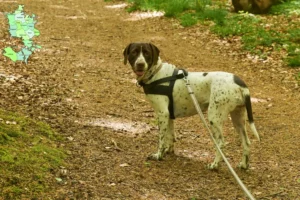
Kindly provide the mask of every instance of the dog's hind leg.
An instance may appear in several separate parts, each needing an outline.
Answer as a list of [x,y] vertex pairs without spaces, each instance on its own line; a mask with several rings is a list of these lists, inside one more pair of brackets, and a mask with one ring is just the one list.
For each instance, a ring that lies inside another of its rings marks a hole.
[[247,169],[249,166],[249,156],[250,150],[249,145],[250,147],[250,141],[247,134],[246,129],[246,111],[245,107],[237,107],[230,113],[232,120],[232,122],[234,126],[236,131],[237,131],[241,138],[242,142],[243,149],[243,153],[242,160],[239,165],[239,168],[243,169]]

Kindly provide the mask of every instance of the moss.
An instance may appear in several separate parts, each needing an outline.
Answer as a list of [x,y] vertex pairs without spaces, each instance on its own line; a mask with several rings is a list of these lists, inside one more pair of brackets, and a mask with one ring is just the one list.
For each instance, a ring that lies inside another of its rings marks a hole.
[[64,165],[64,159],[67,157],[63,150],[57,147],[61,137],[46,123],[38,121],[13,113],[0,110],[0,163],[1,167],[0,174],[0,189],[2,192],[0,198],[9,199],[15,199],[24,198],[28,195],[38,195],[50,188],[49,183],[52,181],[46,181],[46,179],[52,176],[51,172],[59,167]]

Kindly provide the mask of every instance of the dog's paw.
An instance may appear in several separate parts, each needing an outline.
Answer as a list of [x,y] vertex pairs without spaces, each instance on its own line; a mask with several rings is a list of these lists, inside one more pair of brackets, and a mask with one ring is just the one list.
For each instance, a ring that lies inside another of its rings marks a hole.
[[153,153],[155,154],[150,154],[147,158],[147,160],[154,160],[159,161],[157,160],[162,160],[162,155],[159,153]]
[[164,154],[175,154],[174,147],[175,146],[171,146],[167,148],[166,149],[164,152]]
[[207,169],[213,170],[217,170],[218,168],[218,163],[214,162],[210,164],[209,163],[207,167],[209,168]]
[[245,162],[240,162],[238,166],[238,168],[242,169],[243,170],[247,170],[249,168],[249,164],[243,163]]

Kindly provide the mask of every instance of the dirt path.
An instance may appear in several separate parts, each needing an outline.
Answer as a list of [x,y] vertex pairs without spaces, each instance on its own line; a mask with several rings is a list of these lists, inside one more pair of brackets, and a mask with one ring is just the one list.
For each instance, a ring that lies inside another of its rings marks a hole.
[[[209,34],[208,27],[200,26],[182,29],[175,20],[162,18],[153,18],[131,22],[132,17],[122,9],[116,9],[105,7],[112,4],[96,0],[87,1],[75,0],[62,1],[52,0],[47,1],[41,0],[34,1],[24,0],[17,3],[25,5],[25,9],[39,16],[38,28],[42,35],[37,39],[42,47],[42,51],[34,55],[27,66],[12,63],[2,70],[21,75],[24,79],[29,80],[35,85],[44,84],[46,90],[39,90],[36,96],[21,99],[6,90],[7,94],[0,102],[2,106],[21,111],[49,122],[60,132],[66,136],[66,141],[61,144],[69,154],[67,174],[54,174],[63,178],[63,184],[52,183],[56,192],[44,195],[53,199],[169,199],[175,200],[188,199],[246,199],[244,195],[224,164],[217,172],[207,170],[206,165],[213,160],[214,149],[206,132],[197,117],[177,120],[176,127],[178,138],[176,145],[176,155],[168,157],[162,162],[146,162],[145,157],[156,149],[157,141],[157,129],[151,108],[145,100],[142,90],[135,86],[134,77],[129,66],[123,66],[122,51],[128,43],[135,41],[151,41],[161,49],[162,60],[184,67],[190,71],[212,71],[219,70],[233,72],[243,78],[251,89],[252,96],[263,101],[253,105],[257,128],[262,136],[261,144],[250,134],[252,143],[251,166],[249,171],[240,171],[236,167],[242,154],[239,139],[229,122],[225,124],[224,133],[227,145],[225,151],[240,177],[258,199],[300,199],[300,160],[299,156],[300,126],[300,93],[293,76],[297,71],[286,67],[280,62],[269,61],[264,63],[259,61],[255,62],[246,56],[236,52],[237,46],[219,39]],[[0,7],[7,8],[13,4],[0,1]]]

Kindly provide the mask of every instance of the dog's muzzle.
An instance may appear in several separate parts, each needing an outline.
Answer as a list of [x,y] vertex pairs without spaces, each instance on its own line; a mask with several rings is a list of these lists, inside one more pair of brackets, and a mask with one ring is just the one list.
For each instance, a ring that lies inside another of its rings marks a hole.
[[139,77],[143,76],[145,72],[147,69],[147,64],[143,62],[139,62],[141,63],[137,63],[135,64],[135,68],[134,70],[135,74]]

